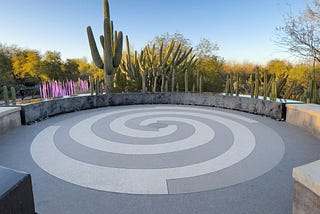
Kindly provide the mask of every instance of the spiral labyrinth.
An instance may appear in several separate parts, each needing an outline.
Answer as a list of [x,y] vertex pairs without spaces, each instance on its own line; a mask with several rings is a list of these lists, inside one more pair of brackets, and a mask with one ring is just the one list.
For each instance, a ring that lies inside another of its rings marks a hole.
[[37,165],[48,173],[65,181],[84,187],[105,191],[136,194],[172,194],[204,191],[225,187],[247,181],[257,177],[269,171],[281,161],[284,153],[284,145],[280,136],[272,129],[255,120],[237,114],[204,107],[161,105],[112,107],[88,111],[43,129],[35,138],[31,146],[31,155]]

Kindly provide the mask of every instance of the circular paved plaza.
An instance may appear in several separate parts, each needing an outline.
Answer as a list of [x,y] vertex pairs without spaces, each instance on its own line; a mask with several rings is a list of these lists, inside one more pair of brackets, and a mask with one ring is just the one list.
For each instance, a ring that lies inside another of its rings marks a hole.
[[2,136],[0,140],[0,165],[6,166],[31,173],[37,212],[43,213],[216,213],[290,213],[293,193],[293,181],[291,177],[292,168],[315,160],[319,159],[320,145],[314,137],[290,125],[263,117],[234,111],[205,107],[166,105],[138,105],[101,108],[58,116],[32,125],[18,128]]

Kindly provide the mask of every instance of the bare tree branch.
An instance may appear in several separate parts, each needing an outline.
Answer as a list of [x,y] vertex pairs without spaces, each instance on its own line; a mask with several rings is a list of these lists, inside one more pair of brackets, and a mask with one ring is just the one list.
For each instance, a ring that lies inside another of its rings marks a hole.
[[298,16],[288,15],[285,18],[285,26],[283,27],[277,28],[278,36],[276,43],[281,47],[286,48],[290,52],[298,56],[303,57],[315,59],[320,63],[320,0],[314,0],[312,5],[307,5],[306,9],[303,13]]

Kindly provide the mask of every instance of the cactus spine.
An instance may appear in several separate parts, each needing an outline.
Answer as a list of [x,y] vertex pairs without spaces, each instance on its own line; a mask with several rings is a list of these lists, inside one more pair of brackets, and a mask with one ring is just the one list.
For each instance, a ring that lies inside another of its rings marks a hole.
[[104,79],[107,91],[111,92],[113,88],[113,81],[115,70],[119,67],[121,60],[122,56],[123,36],[122,32],[113,32],[113,25],[110,19],[110,14],[108,0],[104,0],[104,35],[100,37],[100,41],[103,48],[103,61],[100,55],[94,38],[92,30],[90,26],[87,27],[87,32],[91,53],[94,62],[96,66],[104,71]]
[[13,106],[14,105],[16,105],[16,91],[14,87],[11,87],[10,89],[12,101]]
[[8,90],[6,86],[3,86],[3,97],[5,104],[5,105],[9,105],[9,103]]

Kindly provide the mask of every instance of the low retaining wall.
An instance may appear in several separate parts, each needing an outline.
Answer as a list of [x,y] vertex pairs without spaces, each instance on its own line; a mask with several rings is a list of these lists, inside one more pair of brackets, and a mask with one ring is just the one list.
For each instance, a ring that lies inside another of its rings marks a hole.
[[271,101],[247,98],[243,97],[235,97],[220,95],[209,93],[197,94],[199,93],[114,93],[95,96],[78,96],[45,101],[21,106],[21,118],[23,124],[30,124],[36,121],[42,120],[56,115],[70,112],[102,107],[122,105],[153,104],[171,104],[194,105],[211,106],[236,110],[270,117],[274,119],[281,120],[285,119],[285,105]]
[[21,125],[20,110],[22,108],[18,107],[0,107],[0,134],[2,134],[9,130],[13,128]]
[[293,177],[295,181],[294,190],[293,214],[300,214],[304,213],[313,214],[320,214],[320,160],[293,169]]
[[28,174],[3,167],[0,167],[0,214],[11,214],[15,213],[28,214],[35,214],[34,199],[32,189],[31,176]]
[[[320,214],[320,160],[293,169],[292,175],[295,181],[294,188],[293,213],[296,214],[304,213],[313,214]],[[291,104],[287,106],[287,110],[286,121],[291,124],[307,131],[314,135],[320,139],[320,105],[310,104]]]
[[291,105],[287,105],[286,121],[291,124],[307,131],[314,135],[320,139],[320,105],[312,104],[289,104]]

